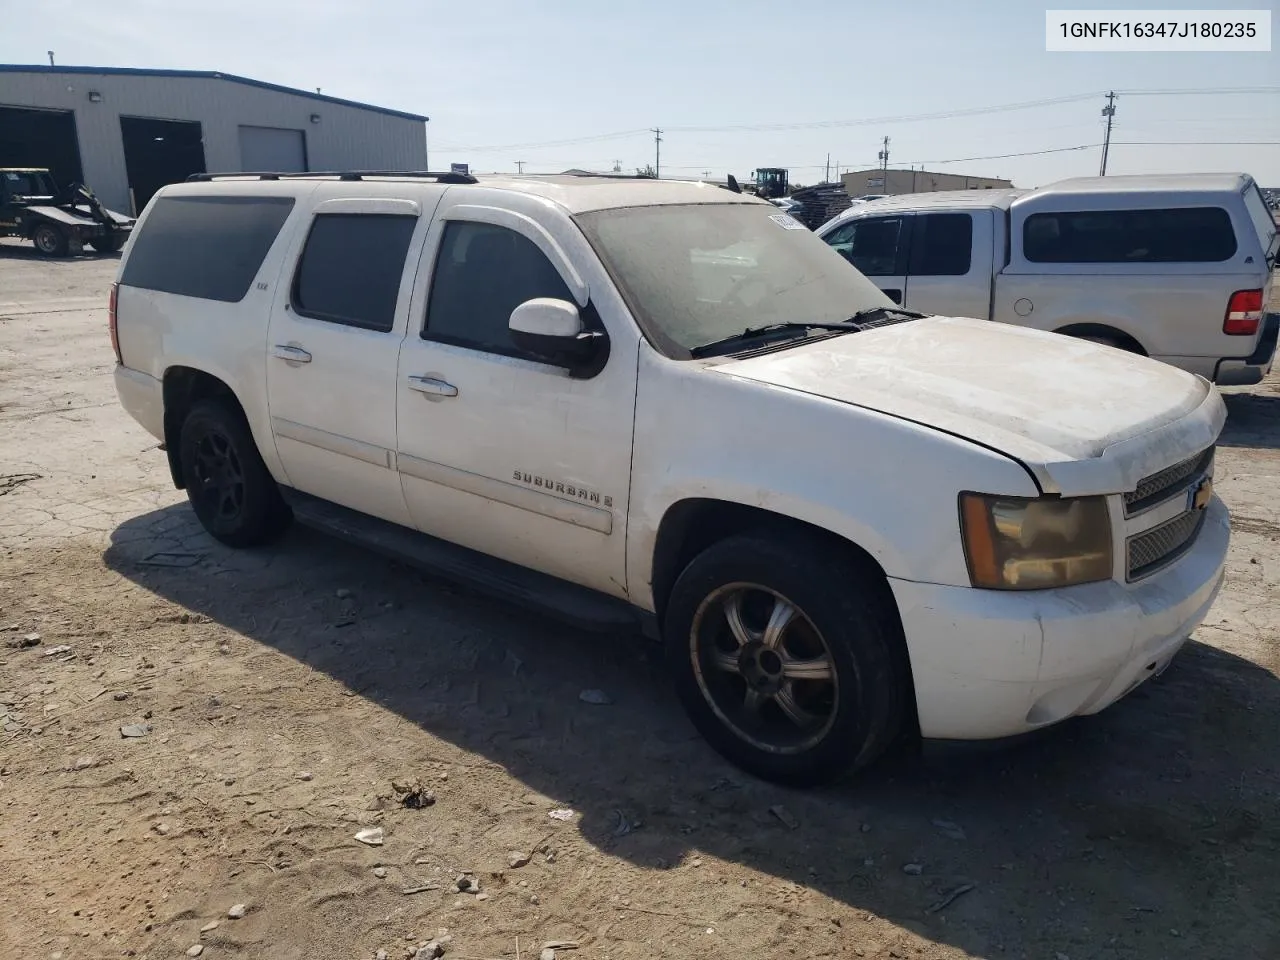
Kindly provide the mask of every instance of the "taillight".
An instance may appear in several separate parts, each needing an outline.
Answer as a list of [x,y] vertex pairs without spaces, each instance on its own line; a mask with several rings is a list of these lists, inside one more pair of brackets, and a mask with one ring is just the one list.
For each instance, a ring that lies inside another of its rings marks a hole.
[[1262,319],[1263,291],[1259,289],[1238,291],[1233,293],[1229,301],[1223,325],[1223,332],[1229,335],[1253,335],[1257,333]]
[[110,342],[118,363],[123,363],[119,342],[117,320],[118,283],[113,282],[110,287],[108,313]]

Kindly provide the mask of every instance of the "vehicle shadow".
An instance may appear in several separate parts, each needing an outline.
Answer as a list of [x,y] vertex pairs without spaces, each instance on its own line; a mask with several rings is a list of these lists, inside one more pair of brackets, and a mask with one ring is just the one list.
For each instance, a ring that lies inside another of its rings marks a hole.
[[[799,901],[788,884],[808,888],[976,956],[1265,956],[1263,945],[1280,943],[1275,855],[1280,849],[1280,818],[1274,816],[1280,683],[1272,673],[1240,657],[1194,641],[1167,672],[1108,711],[1014,748],[936,751],[887,763],[847,784],[808,792],[787,790],[749,778],[714,755],[682,716],[647,640],[589,635],[443,584],[361,549],[296,526],[278,545],[262,551],[228,551],[202,533],[184,503],[131,519],[115,530],[104,562],[137,585],[310,666],[433,735],[500,766],[530,789],[578,810],[581,836],[599,849],[651,871],[687,870],[692,852],[737,863],[784,882],[724,893],[725,908],[749,906],[751,922]],[[813,922],[832,923],[811,903],[784,923]],[[601,707],[578,699],[585,688],[606,690],[613,702]]]
[[1265,449],[1280,449],[1280,395],[1264,393],[1240,392],[1222,393],[1228,412],[1228,417],[1218,444],[1223,446]]
[[100,253],[86,246],[81,254],[58,257],[50,257],[40,253],[28,240],[21,242],[0,242],[0,258],[12,260],[23,260],[38,261],[54,265],[74,263],[84,260],[120,260],[122,251]]

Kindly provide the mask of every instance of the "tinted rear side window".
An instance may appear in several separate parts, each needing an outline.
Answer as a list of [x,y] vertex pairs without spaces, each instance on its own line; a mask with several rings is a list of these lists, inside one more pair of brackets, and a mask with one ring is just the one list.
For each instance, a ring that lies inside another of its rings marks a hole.
[[299,315],[384,332],[392,330],[399,289],[409,244],[417,222],[417,217],[379,214],[320,214],[315,217],[294,281],[293,306]]
[[1174,209],[1091,211],[1032,214],[1024,224],[1024,255],[1028,261],[1044,263],[1222,262],[1234,256],[1237,248],[1230,217],[1223,208],[1203,207]]
[[121,284],[179,295],[235,303],[244,297],[294,205],[293,197],[186,196],[158,198],[133,241],[121,280]]
[[911,275],[928,276],[962,276],[968,273],[971,265],[973,232],[973,221],[971,215],[962,213],[917,215],[915,235],[916,239],[910,270]]

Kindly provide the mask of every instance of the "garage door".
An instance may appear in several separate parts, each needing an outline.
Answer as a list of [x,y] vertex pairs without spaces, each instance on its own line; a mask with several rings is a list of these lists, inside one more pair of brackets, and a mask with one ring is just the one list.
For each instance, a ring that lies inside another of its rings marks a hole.
[[[46,167],[50,169],[57,185],[64,186],[83,179],[74,114],[69,111],[0,107],[0,168],[29,166]],[[101,189],[108,192],[111,184],[102,184]]]
[[304,131],[300,130],[241,125],[239,129],[241,170],[257,172],[273,171],[282,172],[305,172],[308,168],[307,163]]

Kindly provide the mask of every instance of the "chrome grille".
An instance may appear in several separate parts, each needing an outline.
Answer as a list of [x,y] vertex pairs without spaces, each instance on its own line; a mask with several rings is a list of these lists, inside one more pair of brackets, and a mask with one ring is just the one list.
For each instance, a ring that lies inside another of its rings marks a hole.
[[1130,538],[1127,542],[1127,577],[1131,582],[1152,573],[1175,560],[1188,550],[1194,542],[1206,515],[1205,510],[1189,510],[1143,533]]
[[1140,481],[1135,490],[1124,494],[1125,515],[1131,516],[1164,502],[1189,489],[1205,474],[1212,471],[1215,448],[1211,447],[1201,453],[1149,476]]

